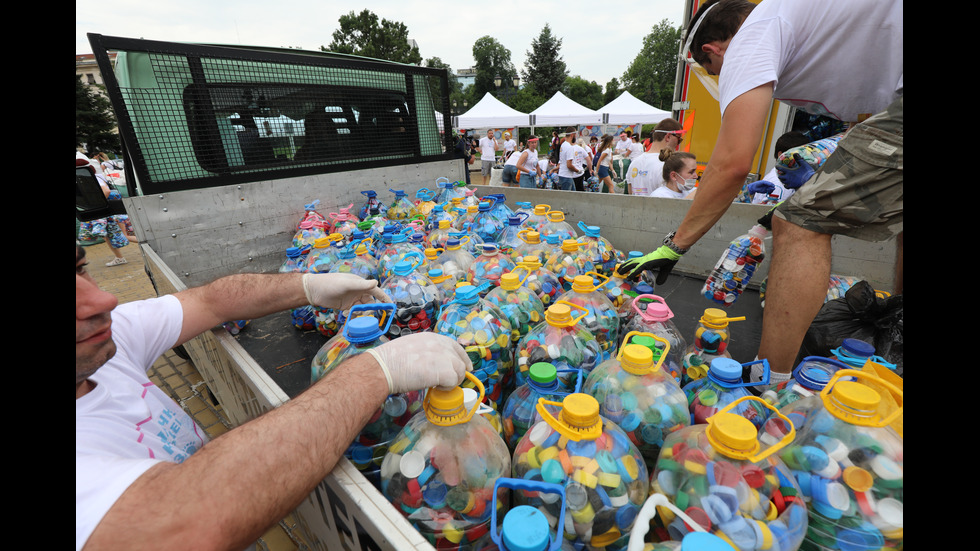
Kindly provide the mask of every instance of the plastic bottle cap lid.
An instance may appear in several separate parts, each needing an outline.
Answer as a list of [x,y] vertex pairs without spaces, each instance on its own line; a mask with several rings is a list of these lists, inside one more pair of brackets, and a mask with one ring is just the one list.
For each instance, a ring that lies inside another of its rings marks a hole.
[[456,292],[456,297],[463,303],[468,304],[477,299],[479,294],[476,286],[472,285],[465,285],[458,288]]
[[623,346],[622,365],[627,372],[639,375],[647,373],[653,364],[653,354],[651,349],[646,346],[634,343]]
[[903,503],[894,498],[889,497],[878,500],[877,507],[877,515],[889,525],[899,528],[903,528]]
[[578,241],[571,239],[567,239],[562,242],[561,247],[563,251],[568,252],[574,251],[578,250]]
[[840,381],[832,388],[832,393],[836,400],[845,406],[855,410],[866,411],[875,410],[880,402],[880,396],[876,391],[869,387],[856,381]]
[[708,429],[713,437],[721,444],[732,450],[739,452],[748,452],[758,447],[758,431],[751,421],[743,416],[727,412],[721,412],[710,417],[711,423]]
[[645,315],[653,321],[665,321],[673,317],[672,313],[667,305],[661,302],[651,302],[646,308]]
[[400,276],[407,275],[412,272],[412,264],[406,261],[402,260],[395,263],[392,268],[393,273]]
[[681,551],[734,551],[734,548],[717,535],[707,532],[690,532],[684,536],[680,547]]
[[572,319],[570,312],[570,308],[566,305],[562,304],[554,304],[549,306],[546,312],[546,320],[549,324],[557,326],[564,326],[570,323]]
[[873,477],[867,470],[854,466],[848,466],[843,471],[843,479],[848,486],[856,492],[864,492],[870,489],[873,485]]
[[851,338],[844,338],[840,346],[847,352],[858,357],[871,357],[875,352],[875,347],[868,343],[862,340]]
[[421,452],[414,450],[404,453],[399,462],[399,468],[402,474],[407,478],[413,479],[421,475],[425,467],[425,457]]
[[349,340],[356,343],[370,342],[381,336],[378,319],[372,316],[360,316],[349,320],[347,323],[347,329]]
[[727,380],[732,380],[741,379],[742,373],[742,366],[734,359],[723,357],[719,357],[711,360],[710,367],[710,372],[720,379]]
[[592,277],[587,275],[580,275],[574,277],[571,288],[577,292],[593,292],[596,288]]
[[549,522],[543,513],[534,507],[526,505],[520,505],[508,511],[502,523],[501,534],[505,548],[509,551],[545,551],[551,538]]
[[529,367],[529,376],[531,380],[537,383],[549,383],[557,379],[557,369],[553,364],[546,362],[536,362]]
[[526,256],[522,258],[522,263],[526,264],[531,267],[539,267],[541,264],[540,258],[537,256]]
[[431,406],[435,409],[437,414],[450,415],[457,413],[464,405],[464,393],[462,387],[455,387],[448,390],[433,388],[428,389],[426,396]]
[[562,403],[562,410],[561,415],[563,420],[572,427],[577,428],[585,428],[594,426],[599,420],[599,403],[593,396],[582,393],[574,393],[565,397]]
[[429,270],[428,275],[431,277],[440,277],[444,274],[442,270],[438,268],[434,268],[434,269]]
[[475,389],[471,388],[462,388],[463,396],[463,404],[467,411],[473,407],[479,397],[479,393]]
[[641,281],[636,284],[635,291],[639,294],[648,294],[652,293],[654,289],[648,283]]

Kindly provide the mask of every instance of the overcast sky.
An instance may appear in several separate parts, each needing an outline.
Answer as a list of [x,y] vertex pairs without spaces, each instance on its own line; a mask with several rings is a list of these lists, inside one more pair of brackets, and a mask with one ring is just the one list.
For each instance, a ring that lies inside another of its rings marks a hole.
[[619,79],[640,50],[643,39],[660,20],[666,19],[675,27],[681,25],[684,0],[570,0],[462,2],[458,0],[382,0],[343,2],[316,0],[169,0],[160,2],[111,0],[76,0],[76,54],[92,53],[86,33],[168,41],[300,47],[311,51],[329,45],[341,14],[369,9],[381,19],[403,22],[418,45],[423,59],[439,57],[455,71],[473,66],[472,47],[476,39],[489,34],[511,51],[511,60],[520,72],[532,42],[547,22],[555,35],[563,40],[561,53],[569,72],[604,86],[613,77]]

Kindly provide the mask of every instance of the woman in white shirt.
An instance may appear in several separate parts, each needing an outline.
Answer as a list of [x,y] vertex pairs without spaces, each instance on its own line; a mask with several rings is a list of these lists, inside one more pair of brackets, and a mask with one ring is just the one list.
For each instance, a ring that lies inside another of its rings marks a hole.
[[613,193],[613,177],[617,177],[616,173],[611,162],[614,152],[613,145],[614,137],[610,135],[605,135],[596,149],[600,154],[598,161],[593,168],[603,187],[602,193]]
[[654,197],[659,197],[689,199],[693,199],[696,192],[695,188],[698,179],[696,158],[693,154],[685,152],[675,152],[666,147],[661,153],[659,158],[663,163],[663,176],[664,184],[653,191],[649,196]]

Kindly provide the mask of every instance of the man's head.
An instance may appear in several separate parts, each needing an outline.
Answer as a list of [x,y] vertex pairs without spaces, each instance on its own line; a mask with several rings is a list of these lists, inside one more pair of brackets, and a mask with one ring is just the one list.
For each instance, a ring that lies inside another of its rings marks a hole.
[[619,136],[620,141],[626,141],[628,138],[628,136],[626,132],[624,131],[620,133]]
[[488,129],[486,135],[487,138],[494,138],[494,133],[493,129]]
[[565,131],[562,135],[565,140],[570,143],[574,143],[578,136],[577,130],[574,127],[570,126],[565,129]]
[[112,339],[110,314],[119,302],[115,296],[100,289],[86,269],[85,250],[76,244],[76,390],[116,353],[116,346]]
[[744,20],[756,5],[746,0],[710,0],[702,4],[689,23],[684,42],[694,61],[703,67],[712,75],[718,75],[721,69],[725,50]]

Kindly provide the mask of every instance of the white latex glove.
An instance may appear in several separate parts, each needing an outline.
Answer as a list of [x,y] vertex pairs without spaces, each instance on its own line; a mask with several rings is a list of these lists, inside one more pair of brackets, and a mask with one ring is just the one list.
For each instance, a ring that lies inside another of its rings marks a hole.
[[305,273],[302,278],[303,286],[307,299],[311,305],[345,311],[354,305],[364,303],[391,302],[391,298],[379,288],[376,280],[369,280],[353,274],[346,273],[324,274]]
[[378,362],[385,374],[388,384],[390,394],[395,394],[425,389],[431,387],[447,389],[457,386],[462,382],[465,372],[472,371],[472,363],[461,345],[450,337],[432,332],[423,332],[400,337],[368,351]]

